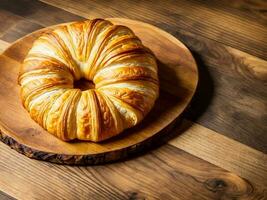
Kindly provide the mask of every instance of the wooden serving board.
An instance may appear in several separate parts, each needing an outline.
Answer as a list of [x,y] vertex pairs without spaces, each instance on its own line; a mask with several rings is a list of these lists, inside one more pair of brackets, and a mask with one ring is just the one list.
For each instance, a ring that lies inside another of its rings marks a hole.
[[196,89],[198,78],[198,72],[196,64],[189,50],[178,40],[169,34],[151,25],[144,23],[127,19],[115,18],[108,19],[115,24],[120,24],[130,27],[142,41],[144,45],[150,48],[155,54],[158,60],[160,83],[160,96],[151,112],[147,116],[139,125],[125,131],[118,136],[100,143],[77,141],[67,143],[60,140],[47,132],[31,119],[29,115],[22,105],[19,95],[19,87],[17,80],[20,65],[28,51],[31,47],[33,42],[39,35],[54,27],[50,27],[36,31],[14,42],[0,57],[0,106],[1,110],[0,117],[0,139],[12,148],[25,155],[32,158],[63,164],[98,164],[117,160],[141,151],[145,148],[150,146],[159,139],[160,133],[167,131],[172,123],[176,120],[188,105]]

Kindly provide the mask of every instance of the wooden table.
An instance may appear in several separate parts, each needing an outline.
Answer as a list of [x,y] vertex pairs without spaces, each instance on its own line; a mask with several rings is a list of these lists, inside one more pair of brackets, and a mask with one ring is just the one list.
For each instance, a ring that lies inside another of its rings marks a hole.
[[133,158],[115,163],[99,166],[77,167],[58,165],[32,160],[19,154],[4,144],[0,142],[0,199],[153,199],[267,199],[267,54],[267,1],[224,0],[206,1],[189,0],[171,1],[97,1],[45,0],[41,1],[27,0],[0,0],[0,50],[3,51],[12,42],[30,32],[51,25],[86,18],[124,17],[142,21],[152,24],[172,34],[186,44],[192,52],[198,64],[200,75],[200,84],[191,106],[184,115],[184,119],[171,131],[172,139],[168,140],[162,145]]

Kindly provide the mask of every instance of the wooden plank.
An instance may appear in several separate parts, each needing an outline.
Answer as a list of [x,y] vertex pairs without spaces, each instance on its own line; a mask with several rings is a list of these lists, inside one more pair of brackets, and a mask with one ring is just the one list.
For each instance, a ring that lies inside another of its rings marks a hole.
[[202,126],[196,123],[193,123],[187,120],[183,120],[181,126],[175,131],[178,133],[183,133],[170,141],[168,143],[193,155],[197,157],[201,158],[213,164],[223,168],[236,174],[242,177],[252,181],[261,185],[267,186],[267,167],[267,155],[231,139],[228,138],[212,130]]
[[5,32],[0,38],[0,39],[8,42],[12,42],[22,37],[31,32],[33,32],[39,29],[43,28],[43,27],[37,24],[30,22],[26,20],[20,20],[12,27]]
[[43,28],[44,26],[48,26],[60,23],[71,21],[81,20],[83,18],[78,16],[57,8],[53,7],[41,2],[36,1],[26,0],[26,2],[18,0],[6,1],[8,0],[4,0],[0,2],[0,39],[8,42],[12,42],[26,35],[27,34],[39,29]]
[[171,33],[175,36],[180,39],[190,48],[194,55],[198,60],[200,65],[204,65],[210,68],[211,67],[217,69],[218,72],[233,77],[240,76],[250,81],[260,82],[263,83],[267,82],[267,61],[229,46],[227,46],[206,38],[183,30],[177,31],[170,29],[166,30]]
[[227,51],[237,60],[239,60],[239,63],[241,63],[240,67],[237,70],[236,68],[237,73],[240,73],[240,75],[246,78],[254,80],[258,80],[265,84],[267,83],[267,61],[251,55],[238,50],[230,47],[226,47]]
[[76,167],[51,164],[29,159],[12,150],[7,146],[1,143],[0,146],[1,157],[0,164],[0,189],[18,199],[60,199],[64,198],[69,199],[86,199],[90,198],[95,199],[178,199],[230,199],[235,198],[242,199],[265,198],[264,188],[247,181],[231,173],[169,145],[165,145],[156,150],[134,159],[102,166],[86,167]]
[[1,6],[0,9],[0,36],[2,36],[7,30],[11,28],[15,25],[17,21],[21,20],[22,19],[18,16],[15,16],[15,15],[2,9],[1,10]]
[[260,21],[253,15],[249,15],[244,11],[236,9],[227,8],[228,4],[220,4],[218,0],[210,6],[208,3],[203,3],[203,1],[187,0],[181,0],[174,3],[170,1],[160,1],[156,3],[152,1],[144,1],[140,2],[132,1],[126,1],[120,0],[115,2],[110,2],[88,1],[84,0],[80,1],[62,0],[42,0],[42,1],[63,9],[86,18],[105,17],[123,17],[141,20],[158,26],[164,29],[168,27],[174,30],[186,30],[197,35],[200,35],[238,49],[265,59],[267,58],[267,48],[264,41],[267,41],[267,32],[266,23]]
[[0,5],[0,7],[0,33],[0,39],[5,41],[8,42],[12,42],[20,38],[29,33],[41,28],[43,28],[42,26],[33,22],[26,20],[22,17],[16,15],[7,11],[2,9]]
[[256,24],[260,24],[264,26],[266,26],[266,14],[263,12],[267,10],[267,5],[266,1],[262,0],[246,1],[248,0],[237,0],[233,1],[229,0],[218,0],[208,1],[198,0],[194,0],[194,1],[202,4],[213,9],[219,9],[225,11],[223,12],[228,12],[228,14],[238,16],[238,18],[246,20],[254,20]]
[[224,74],[228,76],[235,77],[239,77],[243,78],[247,81],[251,81],[263,83],[265,84],[267,81],[267,61],[229,46],[227,46],[206,38],[183,30],[177,31],[172,30],[168,28],[168,32],[170,32],[175,36],[183,41],[191,50],[196,58],[199,59],[199,64],[207,66],[208,68],[212,68],[216,69],[219,73]]
[[173,34],[185,43],[193,53],[198,63],[199,75],[199,86],[191,105],[186,114],[187,118],[200,124],[241,142],[267,154],[267,147],[265,141],[267,141],[267,117],[266,113],[267,107],[267,61],[261,59],[243,52],[191,33],[185,31],[175,32],[174,30]]
[[256,21],[259,21],[265,24],[266,24],[267,17],[266,13],[267,7],[267,1],[263,0],[252,1],[242,0],[234,0],[236,1],[228,0],[223,0],[225,1],[220,1],[229,7],[235,8],[239,10],[243,11],[243,13],[247,13],[247,14],[255,17]]
[[[80,20],[84,18],[77,15],[72,14],[63,10],[49,5],[39,1],[31,0],[1,0],[0,3],[0,8],[10,13],[14,13],[12,15],[19,16],[25,20],[43,26],[49,26],[61,23]],[[0,21],[1,23],[1,19],[0,17]]]

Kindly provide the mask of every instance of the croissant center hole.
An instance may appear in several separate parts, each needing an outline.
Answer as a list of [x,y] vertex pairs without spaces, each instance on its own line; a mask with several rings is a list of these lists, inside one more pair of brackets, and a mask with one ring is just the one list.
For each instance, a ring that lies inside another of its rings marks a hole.
[[82,78],[76,81],[74,81],[74,88],[82,90],[82,91],[90,89],[94,89],[95,87],[95,85],[92,81]]

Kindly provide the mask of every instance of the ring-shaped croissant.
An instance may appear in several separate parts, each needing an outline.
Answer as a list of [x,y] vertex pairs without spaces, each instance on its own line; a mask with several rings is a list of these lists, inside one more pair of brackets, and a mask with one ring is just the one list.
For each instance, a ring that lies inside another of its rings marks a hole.
[[[41,35],[34,43],[27,55],[23,63],[19,77],[19,83],[21,86],[21,98],[24,106],[30,114],[31,118],[39,124],[50,133],[65,141],[72,140],[76,138],[81,140],[100,141],[116,135],[140,122],[152,108],[159,93],[159,84],[158,80],[156,59],[151,51],[143,45],[139,38],[127,27],[119,25],[114,25],[109,21],[101,19],[96,19],[79,22],[74,22],[61,25]],[[82,78],[92,81],[95,85],[95,88],[82,91],[78,88],[74,88],[74,82]]]

